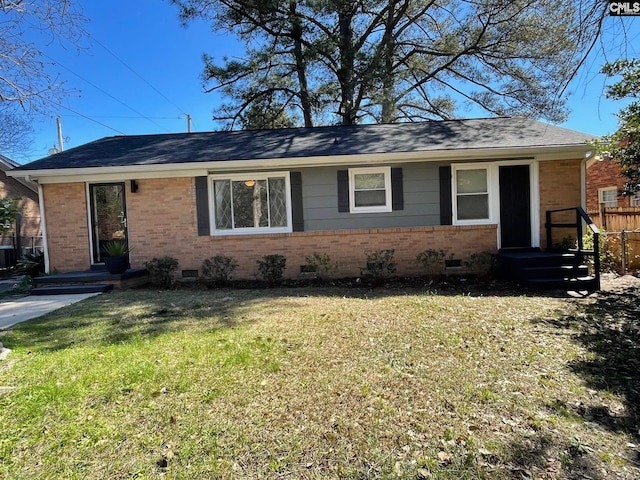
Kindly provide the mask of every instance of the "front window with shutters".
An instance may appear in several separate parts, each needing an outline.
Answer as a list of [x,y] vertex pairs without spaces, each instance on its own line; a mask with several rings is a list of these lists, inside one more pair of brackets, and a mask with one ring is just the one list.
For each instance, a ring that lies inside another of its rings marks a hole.
[[291,224],[290,181],[288,172],[271,172],[269,173],[258,173],[238,174],[222,176],[211,176],[210,196],[213,200],[213,207],[211,211],[214,234],[222,235],[227,234],[284,233],[292,231]]
[[380,168],[357,168],[349,169],[350,209],[350,213],[361,213],[388,212],[392,211],[391,178],[391,167],[382,167]]

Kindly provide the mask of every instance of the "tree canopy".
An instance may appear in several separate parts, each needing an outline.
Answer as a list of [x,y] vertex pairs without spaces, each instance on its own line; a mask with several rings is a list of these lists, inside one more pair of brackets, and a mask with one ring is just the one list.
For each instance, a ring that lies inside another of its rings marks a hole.
[[256,109],[268,111],[267,116],[306,126],[317,124],[354,124],[364,122],[389,123],[401,121],[454,118],[464,108],[477,107],[492,115],[519,115],[559,122],[566,118],[566,87],[598,39],[608,5],[598,0],[579,0],[572,2],[541,0],[171,0],[177,5],[183,24],[198,18],[210,22],[213,28],[233,33],[247,45],[243,58],[223,58],[221,62],[205,53],[203,79],[206,91],[220,91],[228,101],[214,113],[214,119],[224,121],[228,129],[245,125],[248,111],[255,119]]
[[640,59],[625,59],[608,63],[603,66],[602,71],[608,78],[619,77],[619,80],[608,87],[606,93],[607,97],[615,100],[632,99],[632,101],[618,113],[619,126],[617,131],[598,140],[594,143],[602,155],[611,156],[621,167],[622,173],[628,180],[625,186],[625,193],[630,194],[640,192]]
[[45,57],[33,39],[39,36],[48,42],[61,41],[76,46],[85,33],[82,27],[85,21],[84,17],[72,7],[72,0],[0,0],[0,151],[7,153],[17,152],[28,146],[31,132],[31,120],[35,114],[51,112],[65,93],[63,85],[59,78],[51,76],[48,70],[48,64],[53,63]]

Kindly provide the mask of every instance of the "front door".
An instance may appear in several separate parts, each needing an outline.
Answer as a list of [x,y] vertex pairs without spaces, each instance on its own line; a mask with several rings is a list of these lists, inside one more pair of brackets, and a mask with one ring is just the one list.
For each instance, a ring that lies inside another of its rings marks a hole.
[[500,219],[501,248],[526,248],[532,246],[531,229],[530,165],[515,165],[511,166],[499,166]]
[[103,263],[103,248],[106,243],[110,241],[117,240],[127,242],[127,224],[125,194],[125,183],[109,183],[107,184],[92,184],[89,188],[92,230],[92,264]]

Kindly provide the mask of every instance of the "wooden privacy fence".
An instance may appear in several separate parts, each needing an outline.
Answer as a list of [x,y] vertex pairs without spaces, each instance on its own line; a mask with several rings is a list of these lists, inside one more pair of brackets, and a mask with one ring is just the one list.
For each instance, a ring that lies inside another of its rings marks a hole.
[[600,210],[592,210],[586,211],[592,220],[601,230],[609,232],[620,232],[623,230],[629,231],[640,230],[640,207],[619,207],[615,208],[607,208]]
[[624,274],[631,270],[640,270],[640,207],[617,207],[615,208],[605,208],[601,210],[591,210],[587,212],[591,219],[601,230],[603,244],[601,250],[612,264],[619,273]]

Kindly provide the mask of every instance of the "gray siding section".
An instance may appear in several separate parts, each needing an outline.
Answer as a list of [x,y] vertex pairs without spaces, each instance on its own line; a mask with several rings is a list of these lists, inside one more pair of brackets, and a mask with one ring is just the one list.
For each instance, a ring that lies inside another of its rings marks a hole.
[[[444,163],[411,163],[392,166],[403,168],[404,192],[404,209],[386,213],[358,214],[338,212],[337,183],[337,171],[347,169],[351,167],[325,167],[302,170],[304,218],[305,231],[381,228],[431,226],[440,225],[439,168]],[[354,165],[353,167],[362,167],[362,165]]]

